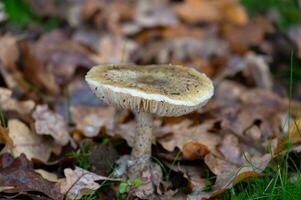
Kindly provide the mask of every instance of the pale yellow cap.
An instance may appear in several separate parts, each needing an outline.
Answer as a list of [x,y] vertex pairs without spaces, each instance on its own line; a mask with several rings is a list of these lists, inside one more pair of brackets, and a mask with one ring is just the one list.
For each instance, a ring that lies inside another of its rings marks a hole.
[[101,65],[93,67],[86,75],[86,80],[95,95],[108,104],[121,108],[130,109],[135,112],[148,112],[160,116],[179,116],[193,111],[204,105],[213,96],[214,88],[210,79],[204,74],[198,72],[194,69],[177,65],[147,65],[143,66],[127,64],[117,64],[115,65]]

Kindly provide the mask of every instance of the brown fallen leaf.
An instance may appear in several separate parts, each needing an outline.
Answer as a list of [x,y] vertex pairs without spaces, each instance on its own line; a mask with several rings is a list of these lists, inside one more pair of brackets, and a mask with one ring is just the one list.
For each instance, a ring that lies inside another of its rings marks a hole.
[[272,76],[268,65],[266,60],[263,56],[257,55],[253,53],[248,53],[245,57],[244,61],[246,66],[243,70],[244,75],[253,82],[256,87],[263,88],[269,90],[271,90],[273,85]]
[[185,2],[175,6],[175,10],[178,15],[184,20],[191,23],[204,22],[210,22],[212,23],[221,21],[236,24],[244,24],[248,22],[248,17],[244,7],[239,4],[239,1],[235,0],[222,0],[218,1],[202,0],[186,0]]
[[13,148],[13,143],[9,136],[8,135],[8,129],[3,127],[3,126],[0,121],[0,143],[5,144],[9,149]]
[[202,170],[200,166],[193,166],[182,164],[173,165],[169,163],[165,163],[171,170],[182,173],[185,179],[186,178],[188,181],[188,187],[190,191],[201,191],[204,189],[205,189],[209,182],[206,179],[201,177],[203,171]]
[[[160,133],[160,135],[167,135],[162,137],[158,141],[166,150],[170,151],[174,151],[176,147],[179,148],[188,159],[195,159],[196,157],[200,158],[200,156],[205,156],[209,152],[214,152],[218,155],[219,154],[216,150],[216,146],[220,143],[221,139],[219,135],[208,132],[213,127],[214,121],[209,121],[197,126],[192,126],[192,121],[186,120],[182,122],[177,124],[168,124],[155,131]],[[191,148],[195,148],[196,152],[192,152]],[[189,146],[190,143],[193,146]]]
[[61,193],[66,194],[69,200],[70,199],[79,198],[86,194],[99,188],[100,185],[94,181],[104,180],[115,181],[119,181],[119,179],[115,179],[102,176],[100,176],[91,172],[85,170],[78,167],[77,167],[73,170],[69,168],[64,169],[64,173],[66,178],[63,179],[59,182]]
[[13,111],[17,112],[22,115],[24,115],[28,114],[32,111],[35,106],[35,103],[31,100],[22,101],[18,101],[12,98],[12,91],[8,89],[1,87],[0,88],[0,106],[3,111]]
[[[18,158],[14,159],[8,154],[2,154],[0,157],[0,188],[5,188],[1,192],[10,193],[14,193],[35,192],[39,192],[53,199],[58,200],[63,200],[63,194],[61,194],[58,186],[53,182],[49,181],[45,179],[39,174],[35,172],[33,168],[33,164],[22,154]],[[9,160],[9,162],[6,161]]]
[[97,53],[95,54],[91,54],[90,57],[94,62],[99,64],[108,63],[112,63],[129,62],[129,57],[132,52],[136,49],[136,43],[130,40],[125,40],[124,38],[110,35],[104,35],[96,41],[96,47]]
[[6,151],[10,152],[16,157],[22,154],[22,153],[25,154],[28,159],[35,158],[40,160],[44,162],[47,162],[52,152],[58,154],[61,150],[61,146],[59,145],[54,144],[52,141],[35,134],[32,132],[30,130],[24,123],[16,119],[10,119],[8,122],[8,136],[11,140],[13,144],[12,148],[11,146],[6,146]]
[[[210,33],[209,31],[202,37],[189,37],[185,36],[181,37],[169,38],[163,40],[148,42],[144,45],[137,48],[133,53],[131,57],[134,62],[144,63],[146,64],[151,62],[162,63],[166,63],[187,64],[189,62],[193,63],[194,62],[198,64],[199,60],[200,59],[204,60],[203,63],[209,62],[210,57],[215,56],[223,56],[227,54],[229,50],[228,46],[224,40],[219,39],[216,32]],[[196,65],[195,68],[200,69],[203,67]],[[215,71],[212,68],[211,71]]]
[[176,13],[180,16],[179,17],[186,21],[191,23],[195,23],[204,21],[209,22],[215,22],[221,20],[222,16],[220,12],[218,10],[216,6],[209,1],[199,0],[186,0],[185,2],[175,6],[174,8]]
[[45,89],[52,94],[57,94],[61,91],[59,87],[71,78],[78,66],[89,68],[95,64],[88,56],[90,53],[87,49],[75,42],[69,39],[63,31],[59,30],[54,30],[44,35],[35,43],[29,43],[25,42],[21,43],[21,50],[24,57],[22,65],[22,70],[25,77],[34,85]]
[[19,48],[19,39],[13,36],[9,35],[4,35],[2,38],[0,35],[0,47],[1,45],[0,54],[0,72],[2,75],[9,89],[16,90],[21,93],[25,93],[28,89],[29,85],[28,86],[28,81],[26,80],[24,75],[17,65],[17,62],[20,56],[21,52]]
[[265,154],[259,157],[253,158],[246,160],[243,165],[238,165],[232,164],[222,159],[216,157],[209,153],[205,158],[205,162],[213,173],[217,175],[216,183],[212,187],[212,191],[208,192],[195,192],[190,195],[188,199],[208,199],[217,195],[221,193],[227,189],[232,187],[236,183],[247,178],[259,176],[262,171],[266,168],[269,163],[271,159],[271,154]]
[[168,2],[165,0],[155,0],[151,2],[147,1],[141,1],[137,2],[136,6],[134,19],[138,26],[143,27],[148,27],[146,28],[162,26],[164,27],[173,26],[177,24],[178,20],[175,14],[172,9],[168,6]]
[[111,136],[116,137],[122,138],[126,140],[129,146],[133,147],[134,143],[134,139],[136,131],[136,122],[134,121],[130,121],[130,122],[123,124],[119,124],[116,129],[115,129],[106,133]]
[[68,133],[67,125],[64,119],[61,115],[54,112],[49,109],[47,105],[38,105],[32,114],[32,116],[34,120],[34,125],[36,133],[40,135],[49,135],[53,137],[56,143],[61,145],[63,146],[67,144],[70,140],[69,131]]
[[12,68],[16,67],[16,63],[19,57],[19,50],[17,46],[17,38],[11,35],[5,35],[1,37],[0,38],[0,46],[3,48],[0,48],[0,61],[4,66]]
[[106,30],[110,32],[114,35],[120,35],[121,33],[119,22],[123,19],[133,20],[133,10],[134,4],[124,1],[114,1],[92,0],[84,0],[81,9],[81,15],[82,23],[86,24],[91,23],[97,28],[102,30]]
[[218,106],[222,106],[236,104],[240,102],[240,98],[242,94],[244,94],[247,90],[247,88],[243,85],[236,82],[227,80],[223,80],[216,86],[215,93],[215,101]]
[[296,152],[300,152],[301,144],[300,146],[301,140],[301,118],[299,118],[295,119],[290,117],[286,114],[284,115],[283,116],[282,122],[284,129],[284,130],[287,134],[278,141],[277,148],[273,153],[277,154],[287,150],[286,145],[287,147],[287,144],[293,145],[293,146],[292,150]]
[[52,173],[42,169],[35,169],[34,171],[39,174],[45,179],[52,182],[58,182],[59,180],[57,174]]
[[251,46],[259,46],[264,41],[264,37],[265,33],[272,32],[274,31],[274,28],[270,21],[269,21],[262,17],[256,17],[251,20],[247,23],[246,24],[234,25],[226,25],[223,29],[224,34],[224,38],[228,41],[230,46],[234,51],[238,53],[243,54],[247,52]]
[[96,137],[102,127],[104,127],[109,131],[113,130],[114,111],[113,107],[103,107],[81,106],[71,106],[70,110],[72,119],[75,124],[77,129],[81,131],[86,137]]

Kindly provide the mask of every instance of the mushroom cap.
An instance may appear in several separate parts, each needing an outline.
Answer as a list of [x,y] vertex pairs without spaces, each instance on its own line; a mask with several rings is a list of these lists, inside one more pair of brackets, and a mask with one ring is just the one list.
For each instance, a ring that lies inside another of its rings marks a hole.
[[101,99],[105,102],[119,108],[130,109],[134,112],[146,112],[161,116],[179,116],[193,111],[204,105],[212,97],[214,90],[211,80],[204,74],[198,72],[194,69],[177,65],[149,65],[115,64],[113,65],[101,65],[93,67],[87,74],[85,78],[91,89],[97,97]]

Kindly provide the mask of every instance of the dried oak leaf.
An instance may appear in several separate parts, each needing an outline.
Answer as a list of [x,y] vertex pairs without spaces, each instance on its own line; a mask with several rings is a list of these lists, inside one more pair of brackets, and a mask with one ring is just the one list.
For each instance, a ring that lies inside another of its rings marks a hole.
[[66,194],[68,198],[68,199],[72,199],[79,198],[85,194],[86,194],[99,188],[100,185],[94,181],[105,180],[113,181],[117,181],[120,179],[114,179],[98,175],[78,167],[77,167],[73,170],[69,168],[68,168],[64,170],[64,173],[66,177],[59,182],[61,193]]
[[214,81],[217,84],[219,84],[228,76],[232,77],[233,76],[240,72],[242,72],[243,75],[245,79],[244,81],[247,85],[251,85],[269,90],[271,90],[273,85],[273,82],[271,73],[269,69],[268,63],[268,59],[265,57],[261,55],[254,54],[253,52],[247,52],[245,56],[244,57],[234,56],[231,57],[227,65],[223,70],[223,71],[218,74]]
[[52,182],[58,182],[59,180],[57,174],[46,171],[42,169],[35,169],[34,171],[39,174],[45,179]]
[[136,23],[140,26],[148,28],[152,27],[161,26],[165,27],[168,26],[173,26],[177,24],[178,20],[174,12],[168,5],[168,1],[164,0],[156,0],[151,2],[147,1],[141,1],[137,2],[135,12],[135,17],[134,19]]
[[249,23],[241,25],[231,25],[227,26],[223,29],[225,38],[229,43],[230,46],[235,52],[243,54],[249,50],[251,46],[258,46],[263,43],[265,34],[269,32],[273,32],[274,28],[270,21],[262,17],[257,17],[252,19]]
[[257,55],[253,53],[249,53],[245,56],[244,61],[244,65],[245,63],[246,67],[244,67],[243,72],[246,78],[251,80],[254,84],[257,87],[266,89],[271,90],[273,85],[272,76],[268,65],[266,60],[263,56]]
[[88,57],[96,63],[113,63],[128,62],[129,60],[129,55],[136,49],[137,45],[136,43],[131,40],[126,40],[122,37],[109,35],[107,34],[99,38],[96,42],[96,48],[97,52],[96,54],[92,54]]
[[179,17],[185,21],[192,23],[205,22],[227,22],[235,24],[245,24],[248,20],[247,14],[243,7],[239,3],[239,1],[233,0],[232,1],[226,0],[217,1],[199,0],[186,0],[185,2],[177,5],[174,8]]
[[34,125],[36,133],[40,135],[49,135],[53,137],[56,143],[62,145],[66,145],[70,140],[70,138],[65,120],[64,119],[61,115],[54,112],[50,110],[49,109],[47,105],[38,105],[32,114],[32,116],[34,120]]
[[81,8],[81,16],[83,23],[91,22],[97,27],[103,30],[104,29],[109,30],[109,32],[111,32],[115,35],[119,35],[121,34],[120,25],[120,21],[123,19],[131,20],[133,17],[133,9],[134,5],[131,4],[127,1],[118,1],[90,0],[84,0],[82,5]]
[[13,146],[12,147],[6,146],[6,151],[10,152],[16,157],[22,154],[22,153],[25,154],[28,159],[35,158],[40,160],[44,162],[47,162],[52,152],[57,154],[61,152],[61,148],[60,146],[53,143],[52,141],[35,134],[32,132],[30,130],[24,123],[16,119],[12,119],[8,121],[8,136],[11,140],[13,144]]
[[25,91],[28,87],[28,85],[23,76],[23,75],[19,69],[18,70],[16,64],[20,56],[20,52],[18,46],[18,40],[16,37],[9,35],[3,35],[5,36],[0,36],[0,72],[8,88],[13,89],[17,89],[21,92],[25,92]]
[[95,63],[88,58],[90,52],[82,46],[75,42],[69,39],[65,33],[59,30],[55,30],[43,35],[35,44],[22,43],[21,48],[24,55],[23,64],[23,72],[27,78],[29,80],[34,84],[41,86],[45,88],[50,92],[57,94],[60,90],[59,85],[63,84],[72,77],[75,71],[79,66],[89,68],[95,64]]
[[[33,164],[28,160],[26,158],[22,153],[18,158],[14,159],[7,154],[3,154],[0,158],[0,188],[7,188],[1,192],[9,193],[13,193],[36,192],[40,192],[52,199],[57,200],[63,200],[63,196],[60,192],[59,187],[53,182],[49,181],[45,179],[39,174],[35,172],[33,168]],[[8,162],[4,160],[10,160]]]
[[208,1],[200,0],[186,0],[185,2],[178,5],[174,6],[175,11],[180,18],[188,22],[192,23],[196,23],[204,21],[209,22],[213,22],[220,21],[222,17],[220,12],[218,10],[213,4]]
[[208,184],[208,180],[207,182],[206,179],[202,178],[202,171],[200,168],[200,166],[194,166],[186,165],[182,164],[174,165],[171,164],[166,162],[165,164],[171,169],[174,171],[182,173],[185,179],[186,178],[188,181],[188,186],[190,191],[200,191],[204,189],[205,189]]
[[109,131],[113,129],[114,113],[114,108],[112,107],[103,107],[81,106],[74,106],[76,107],[71,106],[70,110],[72,119],[75,124],[77,129],[81,131],[87,137],[96,137],[102,127],[104,127]]
[[[204,63],[213,56],[223,56],[227,54],[229,49],[226,43],[222,40],[216,37],[216,33],[208,33],[208,37],[201,37],[203,38],[195,37],[187,37],[187,36],[172,38],[168,38],[164,40],[148,42],[139,48],[137,48],[131,56],[131,58],[134,62],[145,63],[155,62],[158,63],[169,63],[167,62],[181,63],[185,62],[189,64],[188,62],[194,63],[200,62],[200,58]],[[198,70],[202,67],[197,67]]]
[[22,101],[18,101],[12,98],[12,91],[8,89],[0,87],[0,106],[3,111],[15,111],[22,115],[25,115],[30,113],[33,109],[35,105],[35,103],[31,100]]
[[249,160],[245,160],[244,164],[240,165],[236,165],[227,161],[217,157],[211,154],[206,155],[205,162],[212,172],[217,176],[215,184],[212,186],[212,190],[209,192],[195,192],[189,195],[188,199],[191,200],[208,199],[218,195],[223,192],[227,189],[232,187],[236,183],[244,179],[252,177],[259,176],[262,171],[266,168],[269,163],[271,159],[271,154],[268,153],[257,157],[250,158]]
[[221,142],[221,137],[218,135],[208,131],[213,127],[214,121],[207,121],[200,125],[192,126],[193,121],[185,120],[177,124],[168,124],[154,131],[166,136],[161,137],[158,141],[166,150],[170,151],[174,151],[176,147],[180,149],[183,153],[185,157],[189,159],[193,159],[203,157],[209,152],[213,152],[218,155],[219,154],[216,150],[217,145]]

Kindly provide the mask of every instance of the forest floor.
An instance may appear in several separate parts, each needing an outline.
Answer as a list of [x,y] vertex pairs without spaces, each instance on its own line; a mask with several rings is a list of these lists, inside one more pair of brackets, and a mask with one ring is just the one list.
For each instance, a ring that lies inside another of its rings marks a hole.
[[299,200],[301,195],[301,53],[301,1],[271,0],[262,1],[244,0],[174,0],[134,1],[78,0],[74,1],[2,0],[0,6],[0,199],[108,200],[137,199],[142,180],[116,176],[116,172],[122,169],[122,158],[127,159],[133,145],[136,126],[134,114],[127,110],[117,111],[99,100],[93,95],[84,78],[88,70],[95,65],[107,63],[133,63],[141,65],[171,63],[193,68],[205,74],[212,79],[215,89],[214,96],[200,111],[177,117],[157,117],[154,121],[153,134],[152,161],[160,167],[162,173],[155,191],[157,199],[195,200],[208,199],[294,199]]

